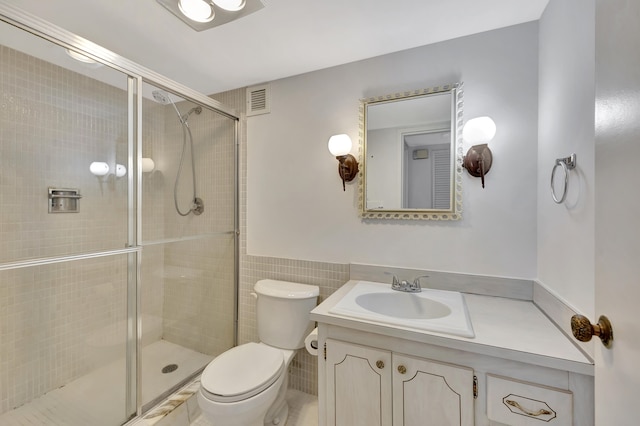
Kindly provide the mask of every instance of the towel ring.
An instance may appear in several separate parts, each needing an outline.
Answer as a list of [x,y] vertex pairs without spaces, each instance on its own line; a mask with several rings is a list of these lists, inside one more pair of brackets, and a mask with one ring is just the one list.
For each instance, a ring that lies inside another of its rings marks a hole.
[[[567,194],[568,181],[569,175],[569,171],[576,167],[576,155],[574,152],[570,157],[560,158],[556,159],[555,164],[552,170],[551,175],[551,179],[550,186],[552,197],[555,203],[560,204],[564,202]],[[564,172],[564,183],[561,196],[562,197],[558,198],[555,192],[554,185],[554,179],[557,166],[561,166]]]

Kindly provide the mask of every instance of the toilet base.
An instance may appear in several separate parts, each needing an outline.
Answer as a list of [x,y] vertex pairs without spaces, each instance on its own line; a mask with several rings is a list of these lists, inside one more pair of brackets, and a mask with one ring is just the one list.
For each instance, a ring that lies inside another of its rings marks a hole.
[[286,401],[282,401],[281,405],[278,409],[274,411],[273,415],[270,415],[270,413],[265,417],[264,426],[284,426],[288,417],[288,413],[289,409],[288,405]]
[[210,400],[204,395],[202,385],[197,393],[198,403],[204,416],[217,426],[284,426],[288,415],[288,406],[286,402],[286,394],[288,386],[288,375],[285,370],[278,380],[268,389],[263,392],[248,399],[229,403],[218,403]]
[[286,394],[288,387],[288,374],[286,371],[284,374],[283,382],[278,392],[276,399],[268,411],[264,418],[264,426],[275,426],[279,425],[282,426],[287,422],[289,408],[286,399]]

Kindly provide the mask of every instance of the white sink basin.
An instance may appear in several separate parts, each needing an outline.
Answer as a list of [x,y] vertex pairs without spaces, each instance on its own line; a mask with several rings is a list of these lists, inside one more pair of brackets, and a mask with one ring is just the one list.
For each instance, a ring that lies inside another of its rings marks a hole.
[[387,316],[408,319],[432,319],[444,317],[450,315],[452,311],[446,304],[424,297],[420,297],[414,293],[406,293],[396,292],[391,294],[384,292],[374,292],[359,295],[355,299],[356,304],[368,311],[380,314]]
[[429,331],[466,337],[475,337],[463,295],[458,292],[431,289],[425,288],[419,293],[409,293],[392,290],[390,285],[386,284],[363,281],[359,281],[329,312],[333,314],[375,322],[418,331]]

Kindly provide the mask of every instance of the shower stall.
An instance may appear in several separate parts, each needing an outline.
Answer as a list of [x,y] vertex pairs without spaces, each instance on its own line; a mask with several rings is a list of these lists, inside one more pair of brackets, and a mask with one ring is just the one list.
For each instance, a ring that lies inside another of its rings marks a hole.
[[210,360],[236,344],[238,257],[238,194],[237,113],[220,103],[10,6],[0,5],[0,425],[120,425],[142,415],[163,398],[198,375]]

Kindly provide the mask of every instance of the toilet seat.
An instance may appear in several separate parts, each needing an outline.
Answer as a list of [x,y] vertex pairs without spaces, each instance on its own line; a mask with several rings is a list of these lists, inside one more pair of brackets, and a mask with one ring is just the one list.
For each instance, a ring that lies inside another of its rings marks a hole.
[[201,385],[206,397],[214,401],[227,403],[240,401],[261,393],[276,381],[285,369],[284,354],[281,350],[262,344],[250,342],[233,348],[216,357],[205,369],[201,377]]

